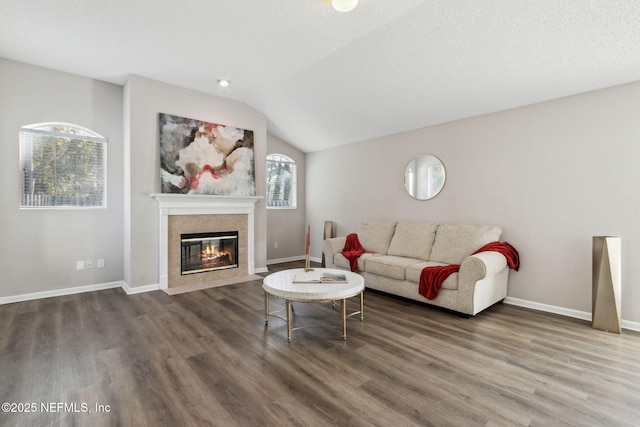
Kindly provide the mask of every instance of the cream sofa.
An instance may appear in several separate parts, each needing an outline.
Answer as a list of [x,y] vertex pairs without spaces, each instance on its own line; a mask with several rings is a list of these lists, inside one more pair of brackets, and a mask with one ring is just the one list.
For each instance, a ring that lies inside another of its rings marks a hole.
[[[498,252],[483,252],[471,255],[475,251],[488,243],[498,241],[501,234],[500,227],[487,225],[458,225],[410,222],[362,222],[357,231],[358,239],[366,252],[357,260],[357,272],[365,278],[365,287],[440,307],[471,316],[506,298],[509,269],[505,256]],[[459,272],[451,274],[443,283],[437,297],[430,301],[418,292],[421,271],[425,266],[460,264]],[[327,268],[351,269],[349,262],[342,254],[346,236],[324,240],[322,248]]]

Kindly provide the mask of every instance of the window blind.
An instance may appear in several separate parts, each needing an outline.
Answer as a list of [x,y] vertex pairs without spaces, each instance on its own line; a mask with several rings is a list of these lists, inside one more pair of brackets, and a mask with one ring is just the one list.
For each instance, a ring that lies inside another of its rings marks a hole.
[[20,208],[106,207],[106,165],[107,155],[105,138],[93,132],[79,126],[61,123],[51,123],[21,127],[20,132],[20,163],[21,167],[20,192]]
[[279,154],[272,154],[267,156],[267,161],[266,165],[267,173],[267,197],[266,204],[267,208],[288,208],[292,209],[297,207],[296,193],[297,179],[296,163],[289,157]]

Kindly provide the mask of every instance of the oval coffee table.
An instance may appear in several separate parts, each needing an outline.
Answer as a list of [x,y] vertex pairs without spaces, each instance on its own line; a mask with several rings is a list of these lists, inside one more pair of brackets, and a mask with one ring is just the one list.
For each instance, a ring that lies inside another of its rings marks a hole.
[[[340,301],[341,309],[341,323],[342,337],[346,341],[346,318],[359,314],[363,322],[363,304],[364,278],[358,274],[348,271],[336,269],[315,268],[312,273],[320,277],[323,273],[344,274],[348,283],[294,283],[294,276],[304,272],[304,268],[280,271],[266,276],[263,281],[265,309],[265,324],[268,324],[268,316],[274,316],[286,321],[287,325],[287,338],[291,343],[291,332],[298,329],[316,327],[327,327],[340,328],[333,325],[305,325],[292,328],[291,323],[291,312],[292,302],[331,302]],[[346,299],[360,295],[360,306],[358,311],[347,314],[346,305]],[[269,295],[285,299],[285,307],[274,311],[269,311]],[[285,318],[277,314],[283,311],[287,314]]]

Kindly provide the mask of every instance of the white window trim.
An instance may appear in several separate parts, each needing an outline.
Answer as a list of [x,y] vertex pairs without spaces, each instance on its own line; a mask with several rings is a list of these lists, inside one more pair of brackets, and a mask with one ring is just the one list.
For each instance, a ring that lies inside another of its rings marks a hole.
[[[292,176],[292,187],[291,191],[293,206],[269,206],[269,183],[267,178],[266,187],[266,208],[276,210],[293,210],[297,209],[297,175],[298,171],[297,164],[292,158],[286,155],[278,153],[274,153],[267,155],[266,162],[272,162],[287,163],[293,165],[294,170],[295,172]],[[277,160],[270,158],[272,157],[278,157]],[[266,169],[268,170],[268,166]]]
[[[82,126],[76,124],[65,122],[45,122],[22,126],[20,129],[19,138],[20,147],[19,150],[19,195],[19,210],[87,210],[106,209],[107,207],[108,182],[107,177],[108,172],[107,167],[108,146],[106,145],[109,140],[96,132]],[[83,140],[105,144],[102,152],[103,174],[103,191],[102,204],[95,206],[76,206],[72,205],[58,206],[52,206],[48,205],[42,206],[31,206],[23,204],[24,200],[24,179],[22,165],[22,132],[27,132],[31,134],[39,134],[48,135],[56,137],[69,138],[74,135]],[[65,127],[72,128],[79,133],[73,134],[43,129],[51,126]]]

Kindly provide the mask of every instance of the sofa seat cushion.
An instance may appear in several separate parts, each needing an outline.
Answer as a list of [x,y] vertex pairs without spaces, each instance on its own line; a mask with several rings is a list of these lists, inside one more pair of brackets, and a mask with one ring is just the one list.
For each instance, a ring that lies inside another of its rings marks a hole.
[[438,228],[429,260],[449,264],[461,264],[464,258],[465,258],[488,243],[498,241],[501,234],[501,229],[496,226],[470,225],[457,225],[441,224]]
[[[342,253],[338,253],[334,255],[334,265],[338,267],[343,269],[350,270],[350,264],[349,260],[342,255]],[[374,257],[383,256],[383,254],[365,253],[357,259],[357,267],[358,271],[365,271],[365,260],[369,258]]]
[[388,255],[400,256],[425,260],[429,260],[438,227],[438,224],[430,223],[408,222],[398,222],[388,250]]
[[[428,261],[427,262],[423,262],[412,264],[406,267],[405,273],[406,275],[406,280],[414,283],[419,284],[422,270],[426,267],[433,266],[445,266],[449,264]],[[450,275],[444,280],[442,284],[441,289],[458,290],[458,271]]]
[[387,254],[396,226],[396,222],[363,222],[359,225],[357,234],[359,240],[365,251],[376,253]]
[[365,272],[401,280],[406,280],[405,270],[407,266],[420,262],[421,260],[412,258],[400,257],[396,256],[385,255],[381,256],[373,257],[367,259],[365,265]]

